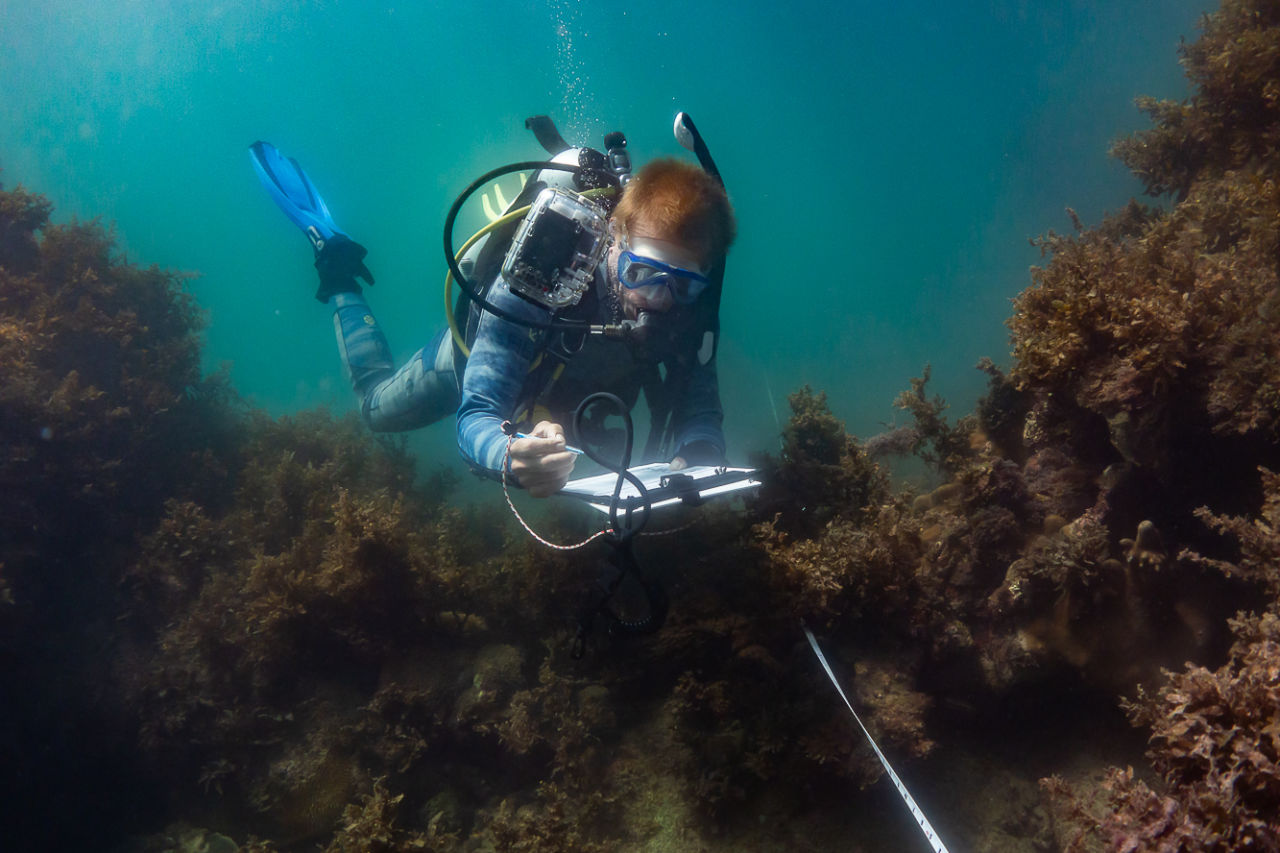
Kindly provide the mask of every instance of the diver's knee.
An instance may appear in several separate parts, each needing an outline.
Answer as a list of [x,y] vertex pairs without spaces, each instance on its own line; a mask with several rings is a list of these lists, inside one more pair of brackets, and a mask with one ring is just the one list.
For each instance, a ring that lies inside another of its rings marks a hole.
[[372,405],[373,390],[371,388],[370,391],[364,395],[359,408],[359,413],[360,419],[366,428],[375,433],[380,433],[389,431],[380,424],[379,420],[375,415],[376,410]]

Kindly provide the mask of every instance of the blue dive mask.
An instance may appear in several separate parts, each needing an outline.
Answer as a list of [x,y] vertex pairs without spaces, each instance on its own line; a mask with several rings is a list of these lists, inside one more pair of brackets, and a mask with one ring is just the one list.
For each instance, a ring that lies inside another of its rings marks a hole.
[[707,277],[697,272],[669,265],[658,260],[634,253],[628,250],[623,250],[619,253],[617,270],[619,282],[628,289],[635,289],[657,285],[667,286],[675,303],[685,305],[694,303],[711,282]]

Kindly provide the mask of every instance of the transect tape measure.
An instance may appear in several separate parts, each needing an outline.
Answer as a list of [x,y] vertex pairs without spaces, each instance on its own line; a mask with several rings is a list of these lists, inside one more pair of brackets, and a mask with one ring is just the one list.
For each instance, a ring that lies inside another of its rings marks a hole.
[[896,788],[904,800],[910,812],[917,822],[935,853],[948,853],[947,849],[932,827],[930,823],[877,745],[851,704],[819,647],[813,634],[807,626],[802,626],[809,643],[827,674],[864,734]]

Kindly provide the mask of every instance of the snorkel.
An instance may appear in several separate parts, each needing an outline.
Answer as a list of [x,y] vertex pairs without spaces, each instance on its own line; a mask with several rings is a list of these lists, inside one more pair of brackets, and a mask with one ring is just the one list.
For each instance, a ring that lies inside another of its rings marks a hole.
[[673,131],[675,138],[681,146],[694,153],[703,169],[711,175],[723,186],[723,179],[711,156],[709,150],[688,113],[680,112],[676,114]]

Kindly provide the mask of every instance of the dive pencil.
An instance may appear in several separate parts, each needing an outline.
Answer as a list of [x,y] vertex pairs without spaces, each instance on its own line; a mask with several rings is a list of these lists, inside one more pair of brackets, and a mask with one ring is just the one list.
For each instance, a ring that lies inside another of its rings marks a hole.
[[[585,454],[583,450],[566,444],[564,450],[574,454],[581,455]],[[517,432],[513,434],[515,438],[541,438],[537,436],[532,436],[528,434],[520,432]]]

